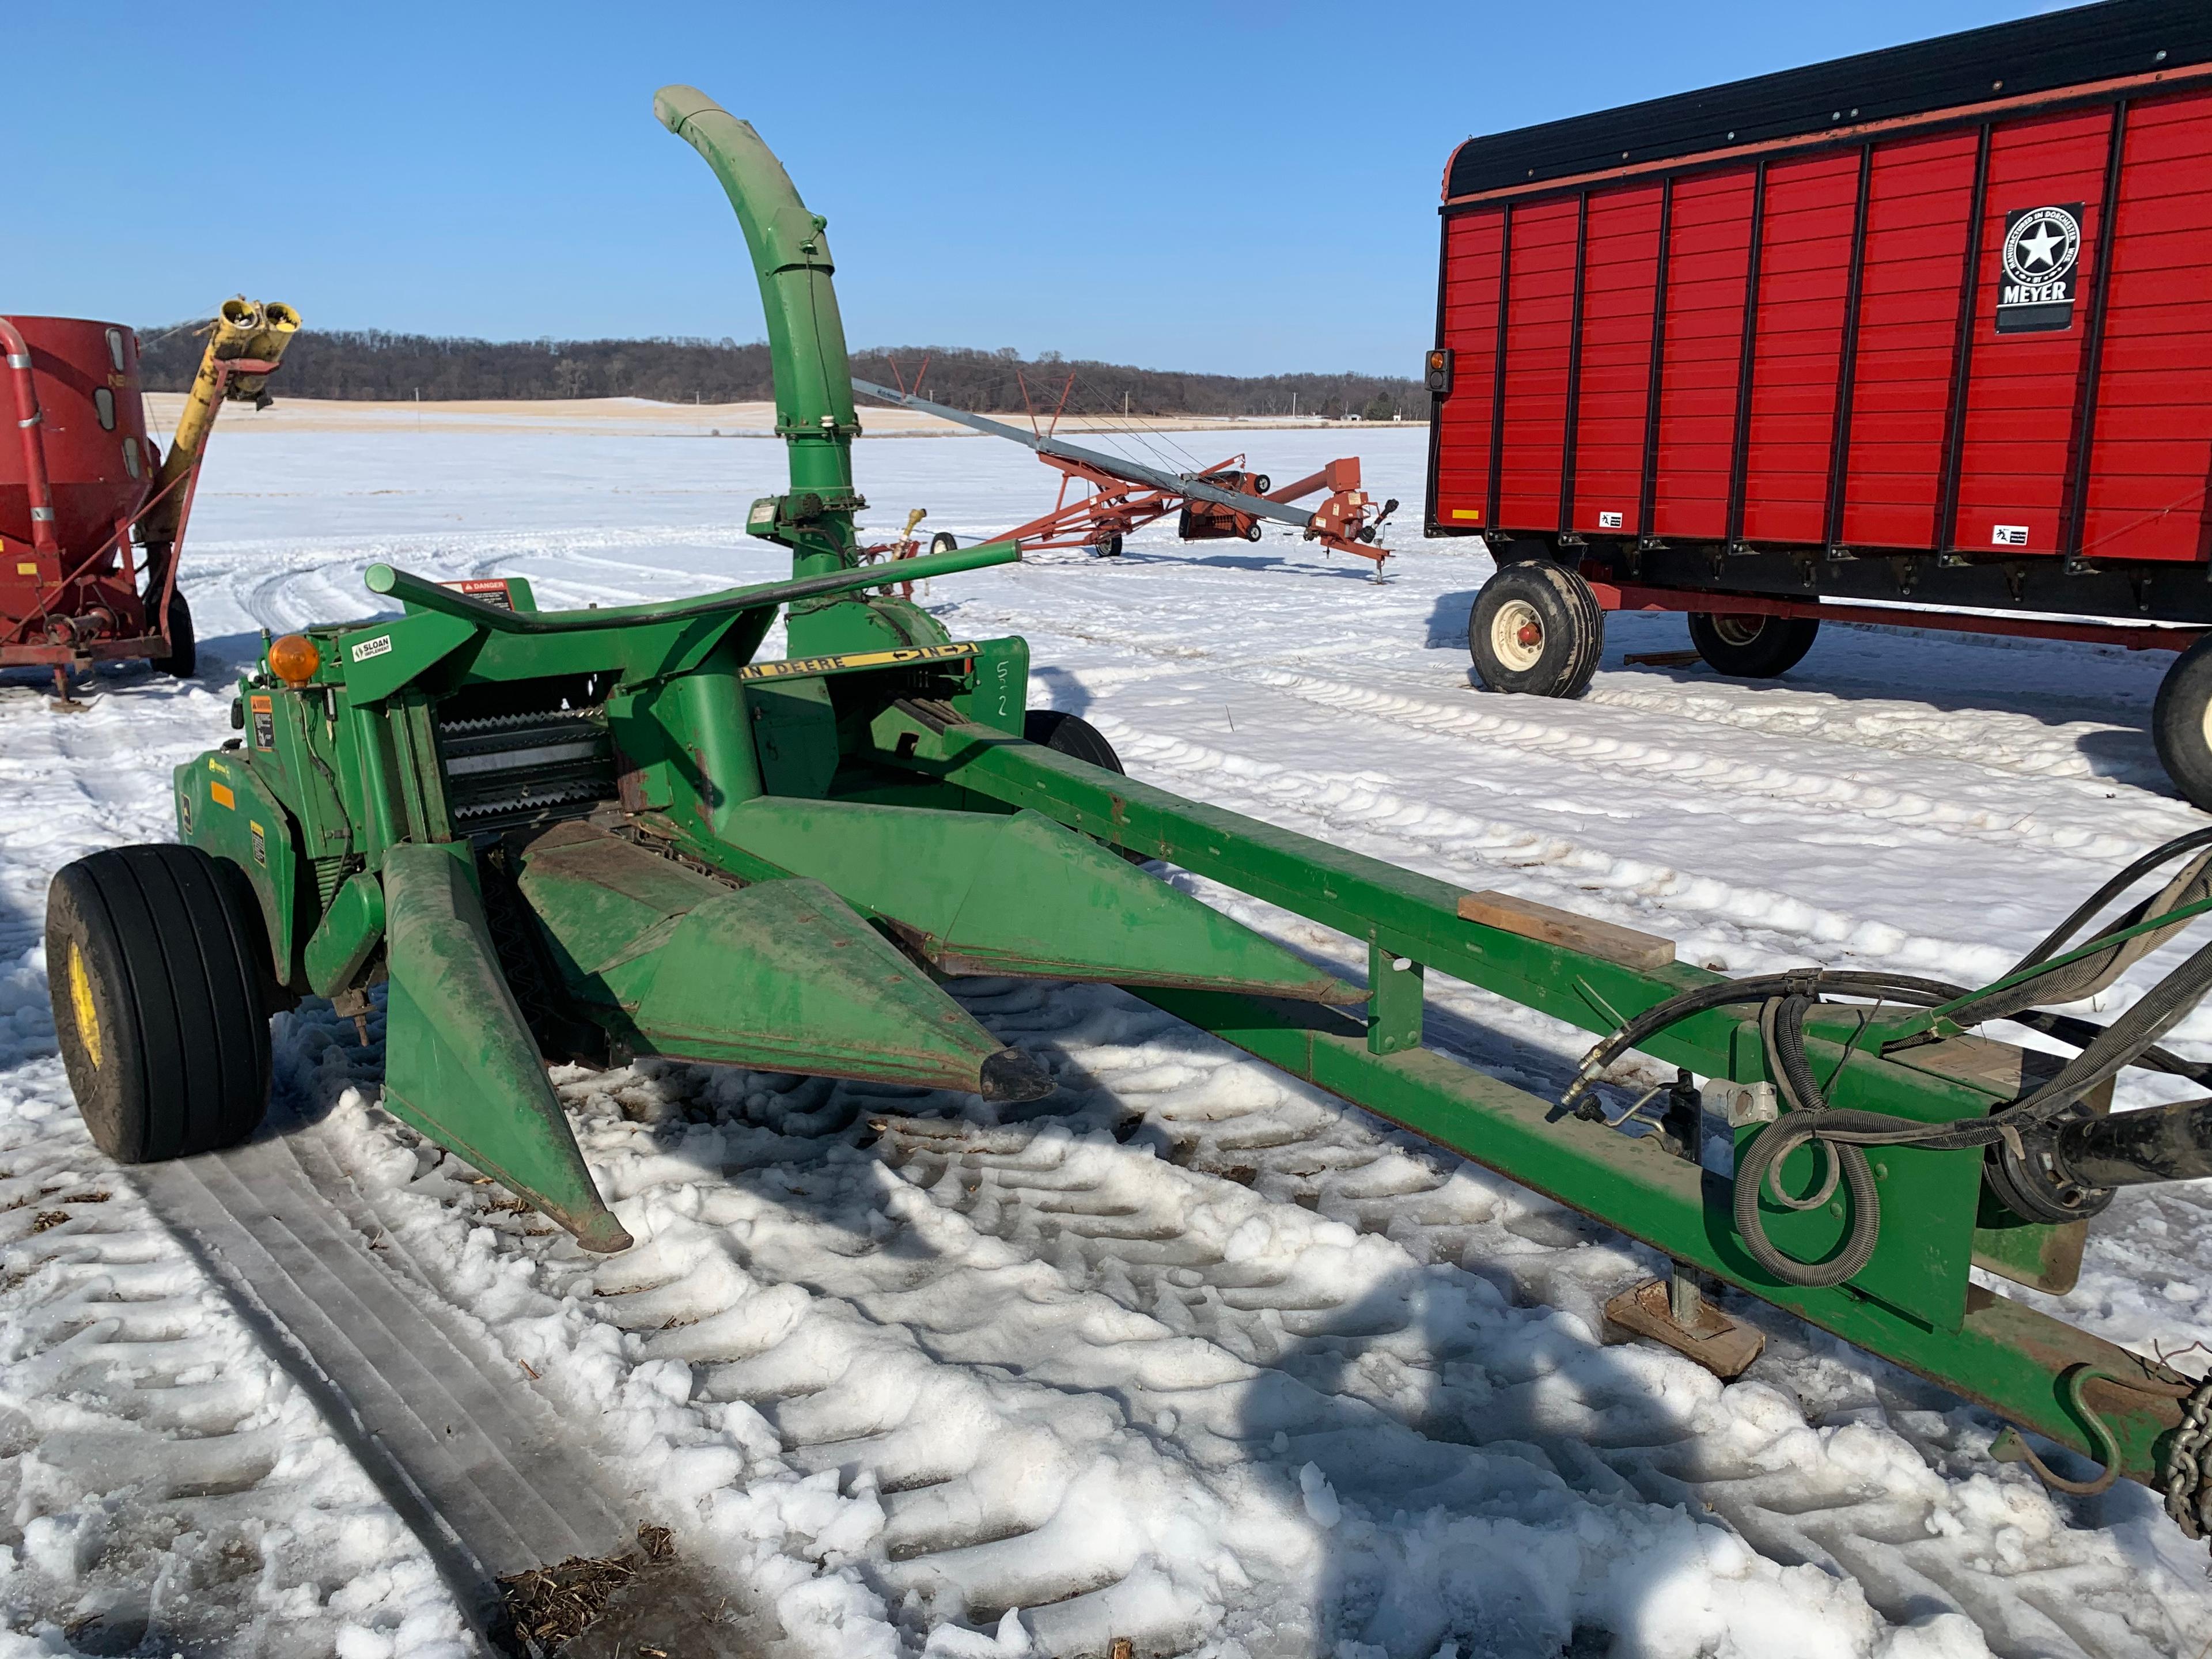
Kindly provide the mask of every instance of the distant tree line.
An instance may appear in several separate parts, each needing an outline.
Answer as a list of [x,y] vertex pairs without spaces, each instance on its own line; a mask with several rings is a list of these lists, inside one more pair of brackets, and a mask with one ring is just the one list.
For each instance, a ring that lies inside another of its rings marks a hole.
[[[674,404],[767,401],[774,395],[767,345],[684,337],[623,340],[500,342],[375,331],[303,331],[289,348],[276,394],[330,399],[433,401],[630,397]],[[880,384],[912,386],[920,370],[926,398],[977,412],[1020,412],[1027,402],[1048,411],[1064,393],[1070,413],[1216,416],[1426,416],[1428,394],[1411,379],[1349,373],[1244,377],[1146,369],[1045,355],[1030,361],[1012,349],[877,348],[854,355],[854,374]],[[149,390],[184,391],[196,369],[204,343],[198,325],[185,325],[142,333],[142,365]]]

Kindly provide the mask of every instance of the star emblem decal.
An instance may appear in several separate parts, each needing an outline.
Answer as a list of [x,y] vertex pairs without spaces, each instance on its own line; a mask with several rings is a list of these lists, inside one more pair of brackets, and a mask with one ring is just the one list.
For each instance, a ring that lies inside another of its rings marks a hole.
[[2066,239],[2047,222],[2039,223],[2016,244],[2024,266],[2049,268],[2056,263],[2055,249],[2063,245]]

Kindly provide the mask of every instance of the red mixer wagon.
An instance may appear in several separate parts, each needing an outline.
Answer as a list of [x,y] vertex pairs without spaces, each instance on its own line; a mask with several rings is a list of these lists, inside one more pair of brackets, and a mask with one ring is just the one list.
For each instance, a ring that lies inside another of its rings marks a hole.
[[9,385],[0,401],[15,430],[15,442],[0,440],[0,666],[40,665],[52,669],[58,697],[67,705],[70,678],[100,661],[144,658],[163,671],[189,676],[197,655],[189,608],[176,586],[176,567],[206,438],[219,404],[226,399],[265,402],[264,386],[300,323],[289,307],[230,301],[221,310],[165,459],[147,433],[136,334],[125,325],[65,317],[0,317],[0,364]]
[[1771,676],[1799,661],[1823,619],[2093,640],[2181,652],[2159,695],[2153,731],[2169,773],[2197,805],[2212,799],[2212,9],[2188,0],[2116,0],[1464,143],[1445,175],[1427,516],[1429,534],[1486,537],[1501,562],[1470,618],[1470,645],[1480,677],[1494,689],[1573,696],[1595,670],[1605,610],[1686,611],[1699,654],[1723,674]]

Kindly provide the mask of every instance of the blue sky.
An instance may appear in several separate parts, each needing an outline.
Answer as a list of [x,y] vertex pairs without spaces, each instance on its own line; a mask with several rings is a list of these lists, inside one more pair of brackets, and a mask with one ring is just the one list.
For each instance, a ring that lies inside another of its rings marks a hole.
[[945,343],[1224,372],[1352,368],[1412,373],[1432,325],[1437,179],[1460,138],[2045,10],[2028,0],[1884,0],[1814,6],[1748,0],[1308,5],[1233,0],[1079,4],[390,4],[191,7],[15,0],[8,28],[9,256],[0,270],[0,307],[158,322],[205,313],[231,292],[289,300],[314,325],[510,337],[663,335],[758,337],[759,312],[734,222],[702,161],[651,118],[651,93],[664,82],[692,82],[758,127],[830,228],[848,331],[855,343]]

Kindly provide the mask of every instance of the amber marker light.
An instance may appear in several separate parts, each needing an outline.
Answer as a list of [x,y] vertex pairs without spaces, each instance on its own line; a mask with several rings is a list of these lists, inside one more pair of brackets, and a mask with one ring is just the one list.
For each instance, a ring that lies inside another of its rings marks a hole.
[[274,640],[267,650],[266,661],[269,670],[292,687],[301,686],[312,679],[320,665],[320,652],[313,641],[303,635],[288,634]]

